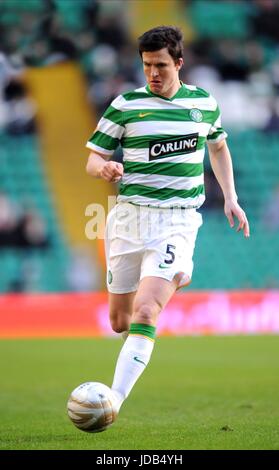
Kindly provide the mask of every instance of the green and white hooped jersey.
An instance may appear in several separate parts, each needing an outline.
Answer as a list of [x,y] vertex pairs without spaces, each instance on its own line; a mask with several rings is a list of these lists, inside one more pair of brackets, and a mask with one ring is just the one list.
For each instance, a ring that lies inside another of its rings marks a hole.
[[221,126],[220,112],[216,100],[208,93],[199,87],[182,84],[175,96],[170,99],[154,94],[150,91],[149,86],[143,87],[119,96],[109,106],[100,120],[96,129],[86,146],[90,149],[111,156],[120,143],[123,149],[123,156],[124,174],[119,188],[118,202],[130,202],[135,204],[165,207],[200,207],[205,199],[203,162],[206,142],[218,142],[228,136]]

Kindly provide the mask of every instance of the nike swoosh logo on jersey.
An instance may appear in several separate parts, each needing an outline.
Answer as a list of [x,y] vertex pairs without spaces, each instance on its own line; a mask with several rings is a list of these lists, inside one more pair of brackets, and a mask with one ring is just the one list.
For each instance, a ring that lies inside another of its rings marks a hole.
[[162,264],[164,263],[160,263],[159,266],[159,268],[164,269],[165,268],[169,268],[169,266],[167,265]]
[[146,364],[142,361],[139,359],[138,358],[136,355],[134,358],[135,361],[141,363],[146,366]]
[[139,117],[142,118],[143,118],[154,113],[150,112],[147,112],[149,113],[139,113]]

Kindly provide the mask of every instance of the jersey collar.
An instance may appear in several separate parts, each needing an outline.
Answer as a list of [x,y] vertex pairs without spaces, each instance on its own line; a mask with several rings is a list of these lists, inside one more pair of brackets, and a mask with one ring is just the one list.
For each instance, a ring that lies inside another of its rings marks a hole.
[[145,85],[147,86],[145,87],[147,91],[151,96],[158,97],[167,101],[172,101],[175,99],[180,98],[185,96],[185,88],[186,88],[183,82],[180,79],[180,83],[181,85],[177,92],[170,98],[165,97],[161,95],[153,93],[150,89],[149,85]]

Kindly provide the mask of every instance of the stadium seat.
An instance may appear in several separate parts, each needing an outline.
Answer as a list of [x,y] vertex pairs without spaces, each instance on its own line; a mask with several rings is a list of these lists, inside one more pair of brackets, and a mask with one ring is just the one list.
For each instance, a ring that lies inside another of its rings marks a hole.
[[14,290],[40,291],[44,292],[67,291],[66,271],[69,258],[69,251],[66,241],[63,237],[44,172],[36,136],[28,136],[14,137],[3,134],[0,137],[0,190],[7,194],[14,203],[23,209],[36,209],[46,224],[51,246],[46,249],[33,249],[23,250],[15,248],[0,249],[0,292],[6,292]]
[[219,38],[229,37],[246,38],[249,34],[249,29],[248,25],[247,14],[251,9],[250,2],[237,2],[233,1],[221,2],[217,2],[213,0],[199,0],[191,4],[189,9],[194,26],[200,36],[206,37]]
[[[200,230],[197,240],[194,258],[195,266],[193,280],[188,289],[239,289],[247,287],[260,288],[279,287],[279,263],[273,261],[279,259],[279,247],[278,238],[279,226],[273,228],[266,225],[265,212],[279,183],[279,166],[278,162],[279,148],[279,137],[270,135],[255,131],[246,131],[242,133],[229,132],[228,141],[231,151],[234,164],[236,185],[240,203],[246,211],[251,227],[251,237],[247,240],[229,227],[226,217],[222,215],[223,210],[222,206],[218,209],[203,209],[204,224]],[[209,167],[208,160],[205,167]]]

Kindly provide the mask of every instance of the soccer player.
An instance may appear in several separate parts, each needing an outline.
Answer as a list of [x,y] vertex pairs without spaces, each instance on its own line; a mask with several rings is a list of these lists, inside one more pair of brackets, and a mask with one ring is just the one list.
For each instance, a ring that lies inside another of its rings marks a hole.
[[[220,111],[215,99],[203,89],[181,83],[178,73],[183,65],[183,38],[180,30],[175,27],[160,26],[145,32],[139,39],[139,49],[147,84],[143,87],[117,97],[106,110],[87,146],[91,151],[87,165],[87,172],[94,177],[100,177],[109,182],[121,182],[116,205],[108,215],[106,230],[107,283],[109,294],[110,320],[113,331],[129,333],[118,357],[112,386],[119,409],[148,363],[154,346],[156,326],[159,315],[177,289],[191,282],[193,264],[192,259],[197,232],[202,223],[202,215],[196,211],[205,201],[203,169],[204,148],[207,143],[212,168],[224,194],[224,212],[232,228],[236,217],[238,222],[237,231],[243,231],[245,237],[249,237],[249,226],[247,217],[237,201],[231,157],[226,141],[227,135],[221,125]],[[120,142],[123,149],[123,164],[109,160]]]

